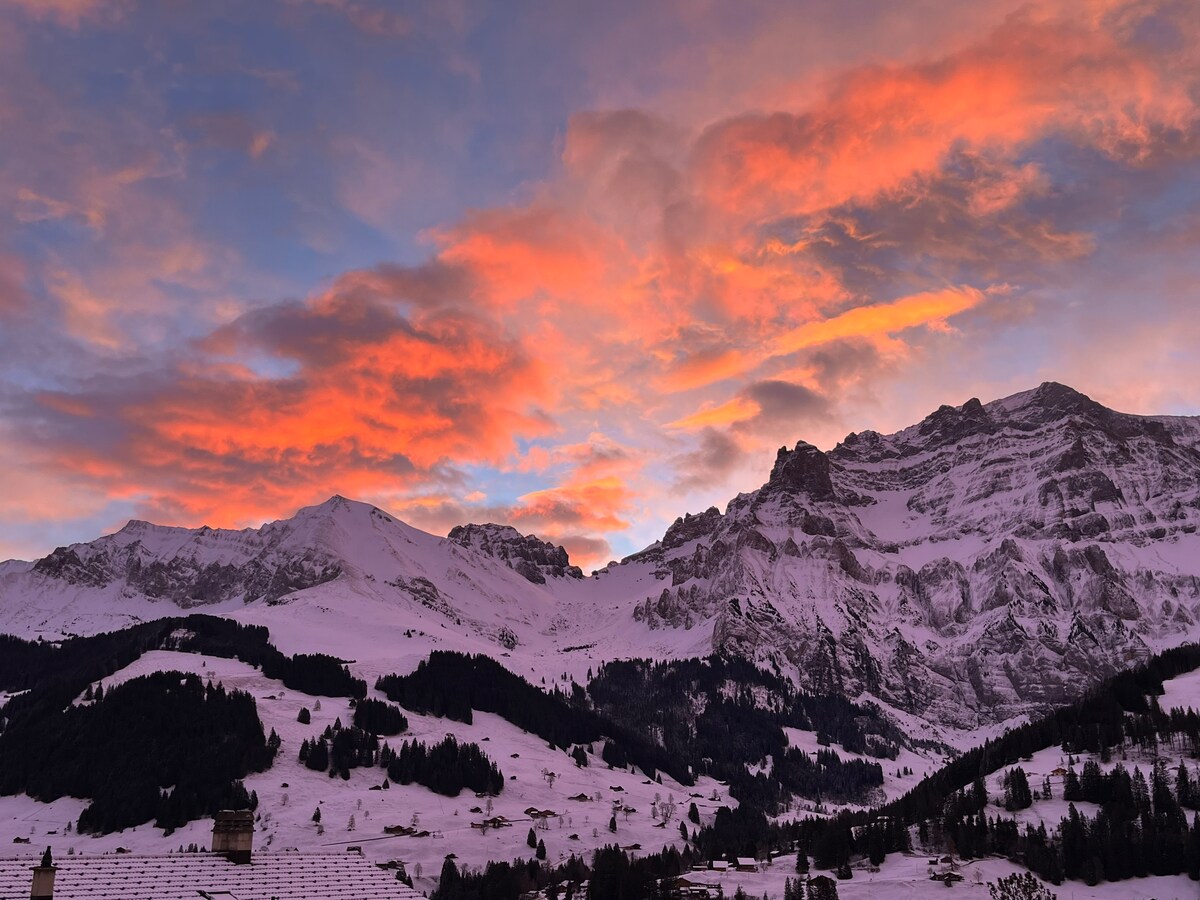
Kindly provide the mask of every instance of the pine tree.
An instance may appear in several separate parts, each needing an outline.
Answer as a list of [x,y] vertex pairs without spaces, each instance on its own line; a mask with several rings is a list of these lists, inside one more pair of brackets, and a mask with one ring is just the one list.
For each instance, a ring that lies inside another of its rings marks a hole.
[[531,827],[528,832],[526,842],[528,847],[532,848],[536,848],[538,841],[534,829]]
[[1077,775],[1073,767],[1069,767],[1064,778],[1064,782],[1062,799],[1069,802],[1078,801],[1083,799],[1081,786]]
[[798,850],[796,861],[796,872],[800,874],[806,874],[810,871],[809,860],[804,850]]
[[[1026,809],[1032,805],[1032,795],[1025,771],[1020,767],[1014,767],[1004,776],[1005,796],[1005,808],[1010,811]],[[1085,776],[1088,771],[1085,767]]]
[[319,825],[321,822],[321,811],[318,806],[314,811],[310,821]]
[[610,831],[614,833],[617,831],[617,826],[616,819],[614,814],[611,818],[608,826]]
[[700,817],[698,809],[694,801],[690,805],[687,815],[688,819],[694,824],[700,824]]
[[545,861],[547,855],[547,851],[543,840],[539,840],[536,847],[535,854],[536,859]]
[[454,897],[461,882],[460,875],[453,859],[447,856],[445,860],[440,874],[437,893],[441,897]]
[[299,712],[297,719],[298,723],[307,725],[311,723],[311,715],[310,710],[306,707],[302,707]]

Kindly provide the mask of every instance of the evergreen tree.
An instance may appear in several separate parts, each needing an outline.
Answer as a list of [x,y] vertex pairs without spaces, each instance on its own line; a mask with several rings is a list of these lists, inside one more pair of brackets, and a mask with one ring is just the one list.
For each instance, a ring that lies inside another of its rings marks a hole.
[[1056,900],[1057,895],[1052,892],[1043,885],[1031,874],[1027,872],[1003,877],[996,882],[988,885],[989,893],[991,900]]
[[1081,786],[1077,775],[1073,767],[1069,767],[1064,778],[1063,794],[1062,799],[1069,802],[1079,801],[1083,799]]
[[826,876],[820,875],[811,879],[808,883],[808,900],[838,900],[839,896],[837,882]]
[[445,898],[452,898],[456,896],[460,883],[460,875],[453,859],[447,855],[443,864],[438,883],[437,896]]
[[306,725],[311,724],[311,711],[306,707],[302,707],[298,714],[297,720],[300,724],[304,724]]
[[545,846],[544,841],[539,840],[536,847],[535,854],[536,859],[545,861],[547,855],[547,851]]
[[1033,802],[1031,790],[1024,770],[1020,767],[1014,767],[1004,776],[1005,798],[1005,808],[1010,811],[1015,811],[1029,808]]

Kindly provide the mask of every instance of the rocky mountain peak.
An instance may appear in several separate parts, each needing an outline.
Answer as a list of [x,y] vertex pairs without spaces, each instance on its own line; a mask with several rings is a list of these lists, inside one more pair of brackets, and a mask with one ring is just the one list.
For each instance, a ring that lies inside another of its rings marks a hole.
[[834,500],[835,496],[828,457],[816,447],[800,440],[791,451],[787,447],[779,448],[770,477],[763,489],[769,492],[776,491],[792,494],[804,493],[814,500]]
[[973,397],[960,407],[944,405],[922,421],[918,427],[918,432],[926,441],[927,446],[934,447],[957,442],[966,437],[978,434],[991,434],[997,430],[998,425],[980,401]]
[[1132,418],[1108,409],[1077,390],[1057,382],[1044,382],[1035,389],[1017,394],[989,405],[1000,417],[1030,424],[1043,424],[1075,418],[1093,422],[1107,421],[1116,418]]
[[532,583],[545,584],[548,578],[583,578],[581,568],[571,565],[565,548],[530,535],[524,535],[511,526],[490,523],[472,524],[454,526],[447,536],[449,540],[501,561]]

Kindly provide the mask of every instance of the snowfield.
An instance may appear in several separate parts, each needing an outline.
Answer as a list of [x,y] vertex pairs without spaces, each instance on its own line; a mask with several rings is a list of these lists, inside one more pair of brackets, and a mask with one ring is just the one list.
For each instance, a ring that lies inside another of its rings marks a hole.
[[[484,831],[470,826],[484,819],[486,801],[465,790],[456,799],[438,795],[419,785],[391,785],[388,790],[370,790],[386,778],[384,769],[352,769],[349,781],[310,770],[296,760],[301,742],[318,735],[338,718],[348,725],[354,716],[347,698],[315,698],[287,688],[240,661],[169,651],[153,651],[101,682],[105,688],[156,671],[190,672],[254,696],[265,731],[275,730],[283,742],[275,763],[267,772],[246,777],[245,785],[259,796],[255,852],[295,849],[314,851],[359,846],[367,857],[378,862],[401,859],[411,874],[422,873],[418,884],[430,889],[447,853],[455,853],[460,866],[480,867],[489,861],[533,857],[526,840],[534,821],[525,812],[530,806],[556,813],[536,835],[546,843],[548,861],[556,862],[612,843],[654,851],[680,840],[679,824],[694,801],[706,823],[720,805],[735,805],[721,784],[704,777],[693,787],[682,787],[664,774],[662,784],[648,781],[642,774],[610,769],[596,755],[587,768],[578,768],[569,756],[493,714],[476,713],[472,725],[406,712],[410,730],[387,741],[394,746],[413,738],[432,745],[452,733],[459,741],[476,743],[504,771],[506,788],[493,802],[492,816],[505,816],[513,825]],[[9,845],[16,838],[29,838],[31,848],[53,847],[54,854],[114,852],[119,846],[140,853],[162,852],[194,843],[207,849],[211,844],[211,820],[193,821],[168,837],[150,824],[95,838],[66,832],[87,803],[67,797],[46,805],[25,797],[0,797],[0,844]],[[650,817],[655,797],[675,798],[675,816],[664,828]],[[427,837],[385,836],[384,825],[414,825]],[[616,812],[617,832],[607,827],[616,802],[633,810]],[[311,709],[312,723],[304,726],[296,720],[302,706]],[[322,831],[310,820],[320,807]],[[586,802],[567,799],[581,793],[593,798]],[[552,784],[543,771],[555,772]]]
[[[513,825],[484,831],[471,826],[485,818],[487,800],[467,791],[451,799],[414,784],[373,791],[386,777],[383,769],[353,769],[348,781],[308,769],[296,760],[299,746],[339,718],[348,725],[354,715],[347,698],[317,698],[287,688],[241,661],[173,651],[153,651],[100,682],[105,688],[158,671],[190,672],[254,696],[265,731],[275,730],[283,741],[274,767],[244,781],[259,797],[255,852],[326,851],[355,846],[376,863],[401,859],[421,890],[432,890],[446,854],[455,853],[460,868],[533,855],[525,840],[534,822],[524,811],[531,806],[556,813],[534,834],[546,844],[549,863],[614,843],[649,853],[680,842],[679,824],[694,801],[705,824],[720,805],[736,805],[719,782],[704,777],[693,787],[680,786],[665,775],[660,785],[636,773],[610,769],[595,756],[588,767],[579,769],[568,755],[492,714],[476,713],[472,725],[406,712],[410,730],[387,741],[394,746],[414,738],[432,745],[450,733],[460,741],[477,743],[506,775],[505,790],[493,802],[492,815],[505,817]],[[12,846],[17,853],[53,848],[55,855],[109,853],[121,848],[140,853],[164,852],[193,844],[211,846],[211,820],[197,820],[167,836],[149,824],[101,837],[83,836],[68,831],[87,803],[67,797],[46,805],[23,796],[0,798],[0,843],[10,847],[16,839],[29,839],[29,847]],[[852,880],[838,883],[842,899],[906,900],[940,895],[945,888],[929,880],[931,852],[889,857],[877,873],[860,862]],[[1200,896],[1198,885],[1181,876],[1088,886],[1070,881],[1057,889],[1058,897],[1079,900],[1194,900]],[[1069,806],[1061,800],[1062,778],[1053,772],[1068,765],[1061,748],[1048,748],[1021,763],[1036,794],[1048,774],[1054,797],[1015,814],[1019,822],[1055,827]],[[740,885],[757,898],[766,892],[778,900],[786,877],[794,877],[795,856],[784,856],[759,873],[694,873],[695,880],[722,885],[728,898]],[[881,760],[889,800],[910,789],[941,760],[904,750],[896,761]],[[987,898],[986,882],[1019,869],[1004,860],[981,860],[958,864],[964,879],[952,896]],[[1200,671],[1166,682],[1162,706],[1200,707]],[[788,744],[814,754],[818,748],[815,733],[787,728]],[[675,800],[674,817],[662,828],[649,812],[656,798]],[[1140,765],[1145,773],[1153,764],[1153,757],[1118,753],[1103,767]],[[1003,770],[986,779],[992,803],[1001,803]],[[417,826],[425,837],[386,835],[387,825]],[[296,719],[302,706],[311,710],[312,724],[302,725]],[[616,803],[619,810],[615,835],[607,827]],[[833,743],[832,748],[845,758],[861,758]],[[311,821],[316,808],[321,808],[321,829]],[[1077,803],[1080,812],[1094,813],[1093,804]],[[895,774],[906,766],[913,769],[912,776]],[[373,676],[354,663],[355,674]],[[1088,757],[1076,756],[1077,772]],[[588,801],[569,799],[586,793]]]

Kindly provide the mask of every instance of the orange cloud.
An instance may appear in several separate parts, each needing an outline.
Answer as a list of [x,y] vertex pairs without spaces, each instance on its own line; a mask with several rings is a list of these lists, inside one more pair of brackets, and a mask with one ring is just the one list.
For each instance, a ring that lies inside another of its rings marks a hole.
[[705,197],[730,214],[758,218],[811,213],[850,201],[864,201],[939,169],[953,147],[1005,152],[1051,132],[1067,134],[1121,158],[1143,158],[1165,134],[1184,132],[1195,120],[1196,111],[1187,83],[1181,84],[1152,52],[1140,54],[1116,39],[1105,22],[1084,24],[1070,11],[1054,18],[1031,11],[1014,16],[981,43],[937,61],[918,65],[864,67],[839,78],[827,99],[802,113],[779,112],[736,117],[713,125],[699,140],[694,161],[695,178]]
[[563,209],[535,205],[524,209],[505,209],[474,213],[462,223],[437,235],[441,248],[438,259],[445,263],[471,270],[484,286],[491,301],[504,307],[550,295],[559,298],[570,297],[586,302],[604,281],[606,260],[619,258],[614,236]]
[[748,363],[743,353],[736,350],[725,350],[716,352],[698,353],[686,356],[682,361],[675,365],[658,380],[662,389],[668,391],[683,391],[705,386],[742,373],[747,369]]
[[809,323],[781,334],[771,341],[769,353],[773,356],[784,356],[817,345],[848,338],[887,336],[918,326],[944,328],[947,319],[982,303],[985,298],[983,291],[967,286],[907,296],[891,303],[857,307],[834,317]]
[[226,522],[251,520],[282,505],[307,502],[339,484],[349,491],[374,492],[380,484],[406,485],[423,478],[448,458],[498,463],[512,450],[514,436],[544,434],[547,423],[528,408],[541,391],[544,376],[516,343],[497,335],[489,323],[449,311],[407,320],[386,307],[364,310],[360,304],[321,303],[286,305],[245,317],[208,339],[206,353],[253,352],[292,362],[293,372],[276,376],[184,365],[133,384],[69,395],[41,394],[40,403],[46,427],[44,447],[55,463],[104,481],[115,496],[146,496],[150,508]]
[[717,406],[704,409],[668,424],[668,427],[685,430],[690,430],[727,425],[749,418],[758,411],[758,405],[741,397],[735,398]]

